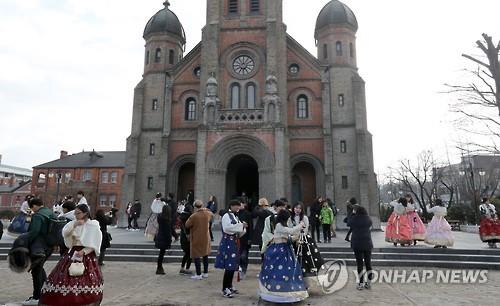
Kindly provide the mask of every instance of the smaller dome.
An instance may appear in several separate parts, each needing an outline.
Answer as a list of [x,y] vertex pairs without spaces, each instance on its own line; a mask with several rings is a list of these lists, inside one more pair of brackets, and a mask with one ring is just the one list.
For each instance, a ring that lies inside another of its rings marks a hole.
[[358,30],[358,25],[356,17],[352,10],[348,6],[341,2],[337,0],[332,0],[323,7],[319,14],[316,23],[315,32],[315,36],[317,39],[318,32],[323,28],[330,25],[341,25],[349,27],[356,31]]
[[181,43],[184,44],[186,43],[186,39],[185,34],[183,27],[175,13],[168,8],[170,2],[166,1],[164,2],[165,8],[157,12],[148,22],[146,26],[142,37],[147,38],[150,34],[165,33],[169,33],[177,36],[181,39]]

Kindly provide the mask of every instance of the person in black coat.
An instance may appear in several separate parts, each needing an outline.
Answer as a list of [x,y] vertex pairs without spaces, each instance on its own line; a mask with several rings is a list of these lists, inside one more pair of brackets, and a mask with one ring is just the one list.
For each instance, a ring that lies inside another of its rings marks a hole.
[[108,216],[106,216],[103,210],[99,209],[96,213],[96,215],[95,220],[99,222],[100,228],[102,235],[102,241],[100,249],[100,254],[98,259],[98,263],[100,266],[104,265],[104,261],[105,253],[106,249],[110,247],[111,246],[110,241],[111,243],[111,236],[107,231],[107,226],[112,224],[112,218]]
[[[365,208],[361,206],[356,206],[351,217],[348,221],[348,225],[352,232],[351,243],[351,247],[353,250],[355,255],[357,266],[357,270],[359,277],[359,283],[357,287],[358,290],[367,289],[371,289],[370,281],[372,277],[371,255],[373,247],[371,235],[372,220],[369,217]],[[363,262],[367,272],[363,275]],[[369,276],[365,283],[365,274]]]
[[164,256],[166,252],[166,250],[171,248],[172,240],[171,212],[169,205],[163,206],[161,214],[158,215],[158,232],[155,237],[155,247],[160,250],[157,263],[156,275],[164,275],[165,273],[163,267]]
[[139,230],[138,222],[137,221],[140,217],[142,206],[138,199],[136,200],[132,207],[131,212],[133,223],[133,229],[135,230]]
[[253,222],[252,213],[248,209],[248,202],[241,202],[241,207],[237,215],[241,222],[246,222],[248,225],[246,233],[240,238],[240,264],[242,271],[241,275],[241,279],[245,279],[245,276],[247,271],[249,260],[249,253],[251,246],[252,242],[253,228]]
[[190,255],[190,251],[189,230],[185,226],[186,221],[188,220],[192,213],[192,207],[187,205],[186,205],[184,210],[179,214],[179,218],[181,223],[180,230],[181,228],[180,236],[180,240],[181,248],[183,251],[184,255],[182,259],[180,273],[182,275],[189,275],[193,274],[190,268],[192,261]]
[[174,194],[172,193],[168,193],[166,201],[166,203],[169,207],[171,212],[171,219],[172,235],[175,239],[175,241],[178,241],[179,237],[175,229],[178,215],[177,212],[178,206],[176,202],[174,200]]
[[[252,214],[252,218],[257,218],[253,232],[251,240],[253,245],[258,245],[260,251],[262,248],[262,234],[264,230],[265,224],[265,219],[274,213],[270,210],[268,200],[265,198],[260,198],[258,204],[258,206],[253,210]],[[264,257],[264,254],[261,254],[262,261]]]
[[[311,205],[310,210],[309,223],[310,221],[311,232],[313,241],[318,242],[316,243],[321,243],[320,238],[320,228],[322,228],[322,226],[319,218],[320,216],[320,211],[321,213],[323,199],[321,197],[317,197],[319,198]],[[317,240],[315,240],[315,234],[317,234]]]

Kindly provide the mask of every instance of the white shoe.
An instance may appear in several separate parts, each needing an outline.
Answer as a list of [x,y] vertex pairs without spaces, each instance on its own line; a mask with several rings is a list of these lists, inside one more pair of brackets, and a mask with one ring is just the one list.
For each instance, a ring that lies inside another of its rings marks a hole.
[[36,300],[32,297],[29,298],[23,302],[22,303],[23,306],[36,305],[40,304],[39,303],[39,300]]
[[202,275],[192,275],[190,278],[194,280],[202,280],[203,279]]
[[240,279],[242,280],[246,279],[246,273],[242,272],[240,272]]
[[202,276],[202,278],[208,278],[209,277],[208,273],[203,273]]
[[232,294],[231,290],[227,288],[225,289],[224,289],[222,293],[223,293],[223,296],[227,298],[231,298],[233,297]]

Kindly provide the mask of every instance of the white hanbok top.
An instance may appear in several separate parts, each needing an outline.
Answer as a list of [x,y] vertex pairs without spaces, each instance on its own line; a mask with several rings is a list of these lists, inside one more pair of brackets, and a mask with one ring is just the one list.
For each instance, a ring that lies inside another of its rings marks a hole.
[[440,217],[445,217],[447,214],[447,208],[443,206],[435,206],[431,208],[429,207],[431,206],[427,206],[427,210],[429,213],[433,213],[435,216]]
[[65,245],[70,249],[74,246],[82,246],[85,248],[83,250],[85,255],[90,254],[93,250],[98,257],[100,253],[100,248],[102,241],[102,234],[100,230],[99,222],[95,220],[88,220],[84,225],[77,225],[77,221],[71,221],[65,225],[62,231],[64,239]]
[[[305,227],[304,231],[307,233],[309,226],[309,221],[307,216],[305,215],[304,214],[302,221],[305,225]],[[293,220],[294,224],[298,225],[301,221],[300,222],[300,217],[299,215],[295,215],[293,218]]]
[[294,227],[286,227],[279,223],[276,226],[274,233],[273,239],[278,243],[288,239],[290,235],[291,236],[298,235],[303,227],[300,224]]
[[154,199],[151,205],[151,211],[154,213],[158,214],[162,213],[162,208],[167,204],[159,199]]
[[484,203],[480,205],[480,210],[481,214],[487,216],[485,217],[494,218],[496,217],[496,207],[492,204],[488,203]]
[[[222,217],[222,221],[221,222],[223,230],[224,233],[230,235],[238,235],[239,237],[243,236],[246,232],[244,225],[235,214],[229,211]],[[237,222],[233,224],[233,220]]]
[[394,207],[394,211],[397,215],[401,216],[401,215],[405,214],[407,208],[400,203],[396,201],[394,201],[389,204]]

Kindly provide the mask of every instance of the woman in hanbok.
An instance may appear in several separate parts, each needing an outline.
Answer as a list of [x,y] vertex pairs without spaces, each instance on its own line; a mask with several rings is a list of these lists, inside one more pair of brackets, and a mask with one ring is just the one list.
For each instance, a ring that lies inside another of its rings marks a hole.
[[70,222],[63,227],[63,235],[65,244],[70,250],[61,259],[55,267],[44,284],[42,290],[39,305],[63,306],[100,305],[103,297],[103,280],[101,272],[98,265],[97,256],[99,256],[102,237],[98,221],[89,219],[89,207],[85,204],[81,204],[76,207],[75,212],[76,220]]
[[163,206],[167,204],[161,199],[162,195],[161,193],[157,193],[156,196],[151,205],[151,214],[147,221],[145,231],[145,236],[147,240],[153,241],[158,232],[159,225],[158,224],[158,215],[162,213]]
[[292,228],[287,226],[287,223],[290,218],[290,213],[285,209],[278,212],[276,219],[276,226],[274,230],[273,239],[270,245],[265,252],[264,260],[261,271],[259,275],[259,292],[262,299],[269,302],[278,303],[293,303],[305,300],[309,296],[302,273],[302,268],[300,263],[295,256],[290,237],[294,235],[298,235],[305,227],[303,220],[296,226]]
[[480,211],[481,217],[479,233],[480,233],[480,237],[483,242],[487,242],[490,248],[497,248],[497,243],[500,242],[500,222],[496,211],[496,207],[492,204],[491,204],[487,198],[483,198],[482,203],[480,206]]
[[389,204],[395,208],[389,219],[386,227],[385,238],[387,242],[394,243],[395,247],[399,242],[402,246],[411,245],[412,241],[413,241],[412,232],[407,215],[406,216],[407,201],[405,198],[401,198],[397,201],[394,201]]
[[233,283],[234,273],[239,270],[240,258],[239,239],[246,231],[247,224],[239,220],[237,214],[241,208],[241,204],[239,200],[232,200],[230,203],[230,209],[222,218],[221,224],[223,233],[215,263],[215,268],[220,269],[224,269],[224,273],[222,291],[224,297],[228,298],[232,298],[234,294],[240,293],[234,288]]
[[305,277],[312,277],[316,278],[318,272],[324,263],[318,248],[316,244],[308,232],[309,226],[309,219],[304,213],[303,205],[299,202],[293,207],[293,214],[291,219],[293,226],[298,226],[302,221],[304,224],[304,229],[300,233],[298,239],[294,245],[295,253],[302,267],[303,275]]
[[454,240],[451,227],[445,218],[447,214],[447,209],[444,205],[441,199],[437,199],[434,207],[428,206],[427,211],[434,214],[432,219],[427,228],[426,238],[425,241],[427,244],[434,245],[434,248],[445,248],[453,246]]
[[409,220],[410,227],[412,230],[412,236],[413,244],[416,245],[418,241],[425,241],[426,230],[425,226],[418,213],[416,208],[416,204],[414,202],[412,197],[409,194],[405,197],[408,203],[406,208],[408,220]]
[[19,213],[12,219],[11,223],[8,228],[8,234],[14,237],[16,237],[22,234],[27,232],[31,221],[31,211],[28,204],[29,200],[34,196],[30,195],[27,195],[24,202],[21,205]]

